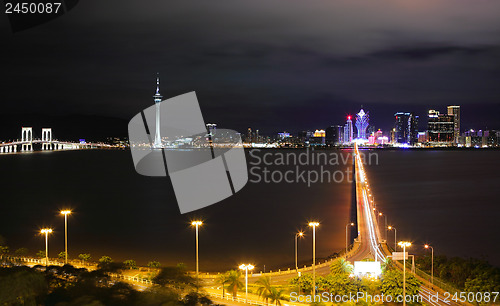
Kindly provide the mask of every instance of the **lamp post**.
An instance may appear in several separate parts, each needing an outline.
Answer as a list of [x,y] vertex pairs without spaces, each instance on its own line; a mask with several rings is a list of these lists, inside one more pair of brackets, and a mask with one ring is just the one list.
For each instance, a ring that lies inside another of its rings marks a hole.
[[397,236],[397,231],[395,227],[393,226],[388,226],[387,229],[390,230],[394,230],[394,251],[396,251],[397,245],[397,238],[396,240]]
[[311,222],[310,221],[309,226],[313,228],[313,296],[315,296],[316,289],[315,284],[315,252],[316,254],[315,245],[315,237],[316,227],[319,226],[319,222]]
[[297,238],[300,237],[298,236],[303,237],[303,233],[302,231],[295,234],[295,263],[297,273],[298,271],[298,245]]
[[238,269],[245,270],[245,303],[247,303],[248,299],[248,271],[254,269],[254,266],[250,264],[244,265],[246,264],[241,264]]
[[68,264],[68,244],[67,227],[67,218],[70,213],[71,215],[71,211],[69,210],[63,210],[60,212],[63,216],[64,214],[65,222],[65,264]]
[[346,256],[347,258],[348,248],[348,228],[349,226],[353,226],[355,225],[352,221],[350,224],[349,222],[346,226],[346,254],[345,252]]
[[387,215],[386,215],[381,212],[379,212],[379,216],[384,216],[385,220],[385,239],[387,242],[387,227],[388,229],[387,222]]
[[401,241],[397,244],[400,245],[403,249],[403,291],[403,306],[407,305],[406,304],[406,277],[405,273],[406,269],[406,247],[410,247],[412,243],[404,241]]
[[433,247],[427,244],[426,244],[423,246],[427,249],[431,248],[431,282],[433,285],[433,260],[434,256],[433,253],[434,255]]
[[195,226],[196,232],[196,270],[197,288],[199,285],[199,253],[198,248],[199,250],[198,244],[199,246],[198,240],[199,242],[198,234],[199,226],[203,225],[202,224],[202,221],[192,221],[192,226]]
[[48,234],[52,233],[52,229],[48,228],[46,228],[41,230],[41,234],[45,234],[45,241],[46,249],[45,253],[46,261],[46,268],[48,265]]

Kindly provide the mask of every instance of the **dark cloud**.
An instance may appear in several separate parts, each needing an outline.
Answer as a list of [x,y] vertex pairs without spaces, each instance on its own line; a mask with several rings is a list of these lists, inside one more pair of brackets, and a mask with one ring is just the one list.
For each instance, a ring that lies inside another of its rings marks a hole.
[[128,1],[84,1],[64,16],[42,26],[13,35],[3,29],[3,46],[0,53],[3,112],[21,113],[26,109],[35,112],[55,114],[93,114],[129,118],[152,102],[155,72],[161,72],[163,95],[168,97],[194,90],[198,93],[206,121],[242,130],[249,126],[268,132],[322,127],[343,122],[345,115],[357,111],[362,104],[370,110],[373,124],[386,129],[391,126],[393,112],[416,110],[423,116],[428,107],[443,109],[449,104],[462,104],[464,125],[500,127],[500,119],[491,110],[498,109],[500,94],[500,30],[500,2],[492,0],[479,3],[462,0],[428,1],[294,1],[267,1],[150,1],[143,3]]

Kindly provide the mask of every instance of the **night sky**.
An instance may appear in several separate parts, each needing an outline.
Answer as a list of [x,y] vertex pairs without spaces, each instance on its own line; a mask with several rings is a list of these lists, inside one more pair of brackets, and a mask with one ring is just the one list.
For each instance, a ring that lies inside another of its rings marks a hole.
[[2,116],[14,117],[29,113],[42,116],[93,115],[122,118],[124,123],[141,110],[152,105],[156,72],[161,74],[161,92],[166,98],[196,90],[206,122],[244,132],[248,126],[270,135],[283,130],[295,132],[304,129],[322,128],[334,124],[343,124],[346,115],[356,113],[362,105],[370,114],[372,124],[386,131],[393,126],[393,113],[399,111],[413,111],[421,116],[421,130],[425,127],[425,112],[431,108],[445,112],[448,104],[462,105],[462,128],[500,128],[500,0],[472,1],[468,0],[370,1],[347,0],[313,1],[278,1],[268,0],[238,1],[161,1],[85,0],[61,17],[40,26],[13,34],[4,13],[0,17],[1,48],[0,73]]

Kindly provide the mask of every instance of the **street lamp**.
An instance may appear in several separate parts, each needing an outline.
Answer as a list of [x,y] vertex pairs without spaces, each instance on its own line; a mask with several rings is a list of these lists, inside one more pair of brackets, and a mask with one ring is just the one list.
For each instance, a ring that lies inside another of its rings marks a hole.
[[45,234],[45,238],[46,252],[45,250],[46,258],[46,266],[48,266],[48,234],[52,233],[52,229],[48,228],[46,228],[41,230],[41,234]]
[[65,222],[65,264],[68,264],[68,249],[67,244],[68,246],[67,231],[67,218],[70,213],[71,215],[71,211],[69,210],[63,210],[60,212],[63,216],[64,214]]
[[355,225],[352,221],[350,224],[349,222],[346,226],[346,251],[345,255],[346,253],[346,257],[347,259],[348,247],[348,226],[353,226]]
[[430,247],[431,251],[431,282],[433,285],[433,260],[434,256],[433,253],[434,255],[433,247],[427,244],[424,245],[425,249],[429,249]]
[[388,229],[387,222],[387,215],[386,215],[381,212],[379,212],[379,216],[384,216],[385,218],[385,239],[387,242],[387,227]]
[[199,286],[199,259],[198,242],[199,240],[198,235],[199,225],[200,227],[202,225],[202,221],[192,221],[191,225],[196,227],[196,272],[197,286]]
[[254,269],[254,266],[250,264],[244,265],[246,264],[241,264],[238,269],[245,270],[245,293],[246,291],[245,298],[245,303],[247,303],[248,297],[248,271]]
[[397,231],[395,227],[393,226],[388,226],[387,229],[390,230],[394,230],[394,251],[397,251],[397,238],[396,240],[397,236]]
[[316,227],[319,226],[319,222],[309,222],[309,226],[313,228],[313,296],[315,296],[316,289],[315,284],[315,252],[316,254],[315,245],[315,235]]
[[302,238],[304,234],[302,231],[295,234],[295,263],[297,273],[298,271],[298,253],[297,249],[298,247],[297,238],[300,237]]
[[398,244],[399,246],[403,248],[403,267],[404,265],[403,272],[403,306],[407,305],[406,304],[406,278],[405,274],[406,266],[406,247],[410,247],[412,243],[404,241],[400,241]]

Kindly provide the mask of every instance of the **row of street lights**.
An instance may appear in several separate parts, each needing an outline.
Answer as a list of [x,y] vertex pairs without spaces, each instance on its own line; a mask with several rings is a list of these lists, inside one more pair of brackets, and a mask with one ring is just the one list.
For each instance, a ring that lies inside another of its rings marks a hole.
[[[313,243],[312,247],[313,255],[313,285],[312,283],[313,291],[313,296],[316,296],[315,275],[316,237],[316,228],[320,225],[319,222],[314,221],[307,224],[312,227],[313,235]],[[195,227],[196,231],[196,276],[198,282],[199,280],[199,233],[199,228],[204,222],[197,220],[191,222],[191,225]],[[397,244],[403,248],[403,258],[404,262],[403,277],[403,285],[404,305],[406,305],[406,255],[406,248],[411,246],[411,242],[401,241]],[[248,297],[248,272],[256,268],[251,264],[241,264],[238,268],[245,271],[245,298],[247,303]],[[297,239],[304,236],[304,232],[301,231],[295,234],[295,263],[296,269],[298,272],[297,251]],[[356,225],[352,222],[346,225],[346,255],[348,250],[348,227]],[[432,252],[432,259],[431,278],[433,284],[433,247],[427,244],[424,246],[426,249],[431,248]],[[397,238],[396,235],[396,228],[392,226],[387,226],[385,229],[394,230],[395,234],[395,250]]]
[[[199,236],[198,231],[199,233],[199,228],[203,223],[202,221],[196,220],[191,222],[191,225],[195,227],[196,233],[196,275],[197,283],[199,280]],[[316,227],[320,226],[319,222],[314,221],[307,224],[312,227],[313,233],[313,266],[312,264],[313,270],[313,295],[315,295],[315,289],[316,291],[315,282],[315,266],[316,244]],[[241,264],[238,268],[245,271],[245,284],[246,300],[248,297],[248,271],[253,270],[254,266],[251,264]],[[302,231],[295,234],[295,263],[296,269],[298,272],[297,251],[297,241],[298,237],[303,237],[304,233]],[[353,223],[350,224],[354,225]]]
[[[68,237],[67,232],[68,234],[67,227],[68,223],[67,222],[68,215],[71,214],[71,210],[63,210],[59,212],[61,213],[60,214],[64,215],[65,221],[65,264],[69,263],[68,262]],[[46,266],[48,266],[48,235],[52,233],[54,229],[48,228],[44,228],[42,229],[41,230],[41,234],[45,235],[45,254]]]

